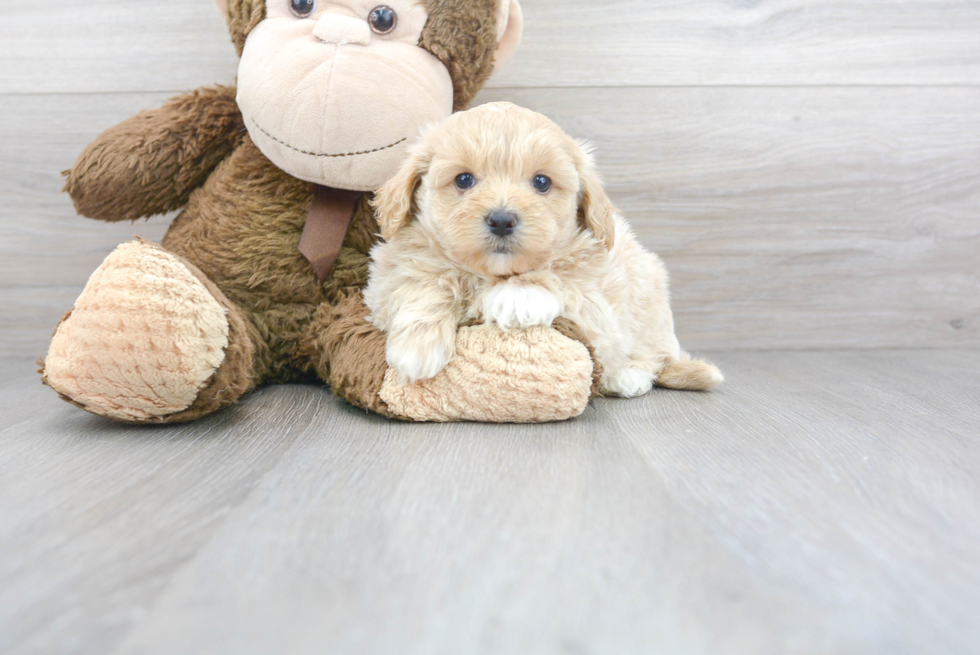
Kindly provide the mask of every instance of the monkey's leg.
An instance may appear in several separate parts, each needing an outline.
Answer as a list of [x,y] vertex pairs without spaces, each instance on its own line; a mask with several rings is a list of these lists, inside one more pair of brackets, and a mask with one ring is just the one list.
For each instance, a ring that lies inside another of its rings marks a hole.
[[319,376],[330,385],[335,393],[355,405],[386,416],[407,420],[436,422],[467,421],[510,423],[529,423],[565,420],[580,415],[598,389],[599,370],[589,348],[580,341],[574,326],[558,321],[555,329],[542,327],[504,332],[493,326],[484,325],[460,328],[455,356],[437,377],[409,385],[386,363],[384,334],[367,321],[367,311],[360,292],[355,292],[335,306],[324,306],[318,311],[304,346]]
[[254,338],[242,312],[194,266],[154,244],[139,240],[118,247],[92,276],[76,304],[59,325],[42,366],[42,380],[66,400],[92,413],[128,423],[175,423],[195,420],[235,402],[239,397],[254,386],[253,360]]

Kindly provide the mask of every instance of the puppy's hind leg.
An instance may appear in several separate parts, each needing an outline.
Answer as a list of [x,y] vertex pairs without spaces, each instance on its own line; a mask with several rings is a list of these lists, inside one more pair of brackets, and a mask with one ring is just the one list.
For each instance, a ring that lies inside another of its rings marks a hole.
[[576,317],[580,323],[591,327],[586,333],[603,368],[601,391],[602,395],[630,398],[641,396],[651,391],[656,378],[652,368],[629,358],[629,352],[634,346],[634,339],[628,330],[623,330],[622,319],[603,296],[592,296],[589,303],[590,311]]
[[702,391],[712,389],[725,381],[718,368],[702,360],[693,359],[681,349],[675,331],[672,311],[670,305],[666,271],[659,257],[649,252],[636,259],[643,264],[633,275],[638,279],[647,279],[651,281],[644,293],[634,296],[632,305],[633,311],[632,325],[636,346],[632,353],[633,365],[642,370],[651,369],[655,374],[655,385],[669,389]]
[[640,368],[626,367],[604,378],[603,387],[603,393],[624,398],[632,398],[644,395],[652,390],[657,378],[650,371]]

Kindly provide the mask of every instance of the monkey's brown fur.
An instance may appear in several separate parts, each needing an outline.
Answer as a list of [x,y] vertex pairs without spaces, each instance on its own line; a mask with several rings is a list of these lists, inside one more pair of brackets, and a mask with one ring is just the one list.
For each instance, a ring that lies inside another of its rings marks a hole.
[[[367,322],[361,292],[368,278],[368,255],[379,229],[365,194],[359,202],[339,258],[327,282],[321,285],[298,247],[312,199],[312,185],[292,177],[272,164],[249,139],[235,99],[235,88],[218,86],[180,95],[158,109],[143,112],[104,133],[83,152],[73,169],[66,172],[67,188],[80,214],[100,220],[121,222],[184,208],[161,243],[164,249],[180,258],[226,310],[230,327],[225,359],[190,409],[142,422],[181,422],[197,419],[230,404],[260,383],[323,379],[336,393],[356,405],[384,415],[394,415],[378,395],[388,369],[384,354],[385,337]],[[425,0],[430,16],[420,44],[445,63],[454,83],[456,109],[467,107],[492,71],[496,42],[496,0]],[[230,0],[228,20],[232,38],[240,55],[247,35],[265,16],[264,0]],[[574,326],[562,325],[561,333],[577,338]]]
[[132,220],[178,210],[186,205],[192,193],[202,185],[213,170],[241,144],[246,134],[243,120],[235,99],[235,87],[218,86],[198,90],[173,98],[161,108],[142,112],[106,132],[86,148],[72,170],[66,171],[67,181],[65,189],[71,196],[78,212],[87,217],[108,221]]

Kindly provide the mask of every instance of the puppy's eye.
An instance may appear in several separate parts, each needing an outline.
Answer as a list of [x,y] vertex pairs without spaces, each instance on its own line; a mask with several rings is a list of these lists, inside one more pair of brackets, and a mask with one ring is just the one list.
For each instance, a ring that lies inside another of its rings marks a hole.
[[532,184],[537,191],[541,193],[546,193],[551,190],[553,184],[551,179],[544,175],[538,175],[533,179]]
[[372,10],[369,16],[368,21],[372,31],[380,35],[385,35],[393,32],[397,24],[397,14],[392,8],[383,5],[377,7]]
[[459,174],[455,179],[455,187],[461,191],[465,191],[473,188],[476,184],[476,179],[472,174],[468,173]]
[[316,0],[290,0],[290,7],[293,14],[301,18],[307,18],[314,12],[316,5]]

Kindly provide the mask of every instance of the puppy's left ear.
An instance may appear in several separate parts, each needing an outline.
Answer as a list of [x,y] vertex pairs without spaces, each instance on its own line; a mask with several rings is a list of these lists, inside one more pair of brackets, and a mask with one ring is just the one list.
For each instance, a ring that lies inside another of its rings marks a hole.
[[415,195],[423,177],[428,171],[431,160],[427,147],[423,143],[418,145],[411,151],[408,159],[393,178],[376,191],[375,198],[371,203],[376,211],[376,215],[383,238],[390,242],[397,232],[410,223],[417,210]]
[[597,172],[591,152],[591,146],[584,142],[577,142],[578,147],[576,161],[579,174],[581,187],[579,195],[578,218],[580,225],[591,230],[597,239],[603,243],[607,249],[612,249],[615,241],[615,235],[616,225],[615,216],[618,211],[606,193]]

